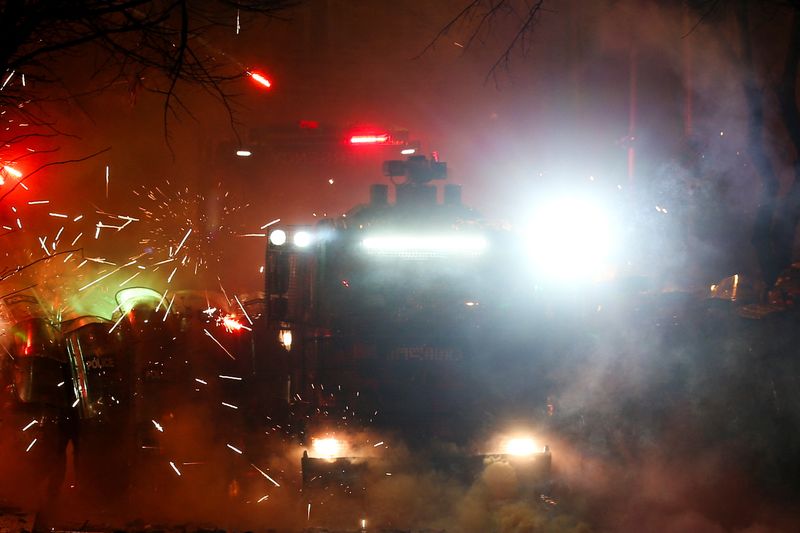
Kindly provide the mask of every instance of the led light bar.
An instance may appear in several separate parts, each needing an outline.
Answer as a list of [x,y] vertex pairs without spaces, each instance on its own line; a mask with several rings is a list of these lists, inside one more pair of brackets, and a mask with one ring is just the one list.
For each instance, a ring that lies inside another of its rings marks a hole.
[[486,239],[479,235],[444,235],[389,235],[375,236],[364,238],[361,243],[367,254],[378,256],[398,257],[405,259],[424,259],[451,256],[476,256],[482,254],[488,245]]

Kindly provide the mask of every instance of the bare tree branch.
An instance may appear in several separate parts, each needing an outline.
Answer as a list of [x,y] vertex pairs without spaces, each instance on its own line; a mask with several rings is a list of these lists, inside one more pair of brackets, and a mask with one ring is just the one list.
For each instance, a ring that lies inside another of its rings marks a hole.
[[509,65],[511,55],[518,45],[532,29],[535,22],[542,8],[544,0],[538,0],[528,11],[527,16],[515,35],[501,56],[495,62],[490,69],[487,75],[487,80],[491,77],[496,77],[497,69],[502,66],[506,67]]
[[[179,116],[175,109],[186,112],[177,97],[178,86],[184,82],[205,88],[225,101],[229,96],[218,86],[242,76],[244,67],[210,45],[203,34],[233,22],[233,13],[242,12],[251,16],[276,17],[284,10],[297,4],[300,0],[211,0],[202,3],[182,0],[82,0],[74,2],[3,2],[0,8],[0,83],[11,80],[0,94],[0,107],[9,108],[32,102],[44,102],[54,97],[49,85],[62,80],[54,79],[48,66],[68,54],[92,54],[100,60],[100,68],[96,73],[112,74],[111,80],[99,79],[102,91],[114,81],[124,78],[140,80],[146,70],[149,74],[147,87],[135,80],[134,86],[140,86],[164,96],[164,115],[165,137],[169,141],[169,118]],[[23,73],[37,84],[23,88],[12,80],[17,78]],[[225,63],[213,64],[220,55],[229,59]],[[227,112],[232,113],[232,106],[226,105]]]
[[418,59],[435,46],[438,41],[452,30],[454,26],[461,22],[468,17],[471,12],[481,4],[485,0],[474,0],[462,9],[459,13],[444,26],[439,31],[420,53],[413,57],[414,59]]
[[26,264],[8,270],[0,274],[0,282],[4,281],[10,277],[39,263],[50,260],[58,256],[78,252],[83,252],[83,248],[77,248],[73,249],[56,252],[48,256],[43,257]]

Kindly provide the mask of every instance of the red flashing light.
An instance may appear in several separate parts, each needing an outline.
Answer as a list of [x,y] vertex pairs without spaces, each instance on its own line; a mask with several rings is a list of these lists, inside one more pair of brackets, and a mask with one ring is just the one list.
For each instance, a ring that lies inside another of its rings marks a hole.
[[255,71],[248,71],[247,73],[255,82],[268,89],[271,88],[272,82],[260,73]]
[[359,135],[355,135],[351,136],[349,140],[350,144],[385,144],[389,142],[389,135],[385,133],[383,134]]

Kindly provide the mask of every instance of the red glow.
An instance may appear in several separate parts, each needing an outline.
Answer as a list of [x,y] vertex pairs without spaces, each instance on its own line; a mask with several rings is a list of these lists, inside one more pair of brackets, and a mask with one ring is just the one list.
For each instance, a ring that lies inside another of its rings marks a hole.
[[355,135],[351,136],[349,140],[350,144],[384,144],[389,142],[389,135],[384,133],[385,134],[359,135]]
[[33,336],[33,326],[29,322],[27,329],[27,331],[23,353],[23,355],[28,356],[33,355],[33,348],[32,344]]
[[255,71],[248,71],[248,75],[256,82],[262,86],[266,88],[271,88],[271,81],[264,76],[260,73]]
[[299,123],[299,127],[302,129],[318,129],[319,125],[319,122],[314,120],[300,120]]

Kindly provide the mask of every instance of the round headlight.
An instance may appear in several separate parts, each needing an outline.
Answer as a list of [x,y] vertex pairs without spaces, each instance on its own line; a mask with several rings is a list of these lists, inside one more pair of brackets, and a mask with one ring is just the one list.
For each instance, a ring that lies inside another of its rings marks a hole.
[[285,230],[277,229],[270,232],[269,237],[269,242],[276,246],[280,246],[284,244],[287,240],[287,236]]
[[294,236],[294,242],[295,246],[302,248],[308,247],[312,241],[312,236],[309,232],[305,231],[298,231]]

